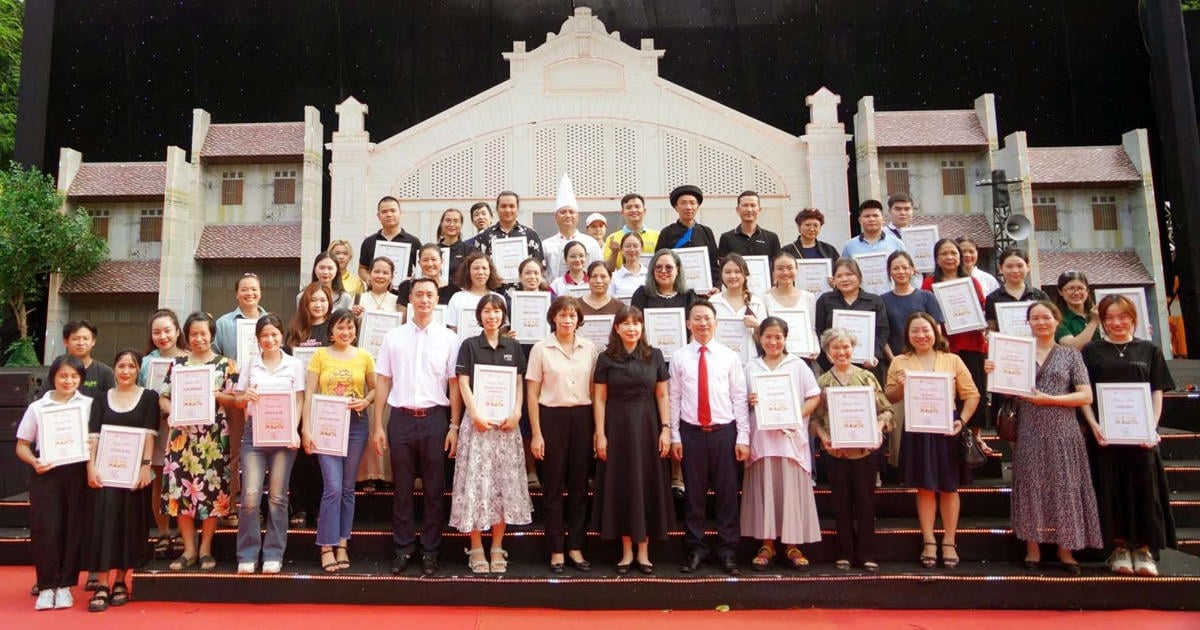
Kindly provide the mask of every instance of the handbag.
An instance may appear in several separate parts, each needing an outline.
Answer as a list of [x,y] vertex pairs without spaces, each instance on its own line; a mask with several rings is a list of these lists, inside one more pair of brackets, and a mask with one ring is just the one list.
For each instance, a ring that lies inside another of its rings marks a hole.
[[1006,397],[998,397],[998,402],[993,399],[993,414],[996,424],[998,438],[1010,442],[1017,442],[1018,426],[1019,419],[1017,413],[1018,402],[1016,398]]
[[963,463],[966,468],[973,469],[983,466],[986,462],[987,458],[980,449],[971,431],[964,427],[959,436],[963,457]]

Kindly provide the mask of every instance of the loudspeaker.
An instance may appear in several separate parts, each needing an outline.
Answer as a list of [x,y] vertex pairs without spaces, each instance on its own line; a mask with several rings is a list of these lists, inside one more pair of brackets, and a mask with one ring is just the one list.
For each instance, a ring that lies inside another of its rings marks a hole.
[[1004,229],[1006,235],[1010,238],[1016,241],[1026,240],[1033,233],[1033,224],[1025,215],[1012,215],[1005,224]]

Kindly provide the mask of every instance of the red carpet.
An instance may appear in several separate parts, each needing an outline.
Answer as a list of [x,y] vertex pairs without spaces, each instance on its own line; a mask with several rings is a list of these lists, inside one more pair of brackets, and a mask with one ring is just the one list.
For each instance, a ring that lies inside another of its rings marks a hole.
[[[1060,629],[1073,625],[1077,627],[1170,630],[1200,629],[1200,613],[1174,613],[1151,611],[1119,611],[1115,612],[879,610],[713,611],[571,611],[453,607],[410,607],[402,609],[405,627],[436,627],[440,630],[526,630],[535,619],[538,626],[567,630],[601,629],[652,630],[685,626],[689,630],[727,630],[731,624],[753,624],[754,630],[794,630],[800,622],[807,628],[860,628],[908,630],[930,628],[960,628],[1010,630]],[[81,588],[73,589],[77,604],[70,610],[36,612],[28,592],[34,578],[31,567],[0,567],[0,615],[6,628],[42,627],[129,630],[163,630],[165,620],[171,620],[167,627],[194,626],[237,628],[285,628],[289,630],[328,630],[331,618],[341,627],[384,627],[397,622],[397,607],[312,605],[271,606],[136,602],[98,614],[86,612],[86,595]]]

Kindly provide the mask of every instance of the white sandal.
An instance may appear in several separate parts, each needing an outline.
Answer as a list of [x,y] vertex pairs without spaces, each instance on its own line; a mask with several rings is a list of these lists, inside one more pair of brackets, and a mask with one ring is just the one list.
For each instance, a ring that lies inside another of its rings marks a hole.
[[497,547],[493,547],[490,552],[491,556],[490,569],[492,573],[505,573],[507,569],[507,563],[508,553],[504,549]]
[[489,570],[489,564],[485,557],[484,548],[478,548],[464,550],[468,555],[468,566],[472,573],[479,574],[487,573]]

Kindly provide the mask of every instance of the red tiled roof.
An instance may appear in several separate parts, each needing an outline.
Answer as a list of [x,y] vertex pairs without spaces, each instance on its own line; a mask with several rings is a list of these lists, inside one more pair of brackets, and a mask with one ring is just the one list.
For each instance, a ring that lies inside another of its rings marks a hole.
[[82,163],[67,192],[68,197],[77,198],[92,197],[151,197],[160,199],[165,195],[166,173],[166,162],[133,162],[131,163]]
[[67,279],[60,288],[60,293],[75,294],[142,293],[157,293],[159,289],[160,260],[152,260],[114,260],[104,261],[86,275]]
[[262,157],[266,156],[299,157],[303,155],[305,127],[303,122],[216,124],[210,126],[200,151],[200,158]]
[[957,238],[961,236],[966,236],[970,238],[981,248],[994,248],[994,240],[989,215],[981,214],[958,214],[928,215],[920,214],[914,216],[913,221],[914,225],[928,225],[933,224],[938,226],[939,238]]
[[1088,184],[1111,183],[1129,184],[1142,182],[1142,178],[1121,146],[1093,146],[1089,147],[1065,147],[1029,148],[1028,153],[1031,181],[1032,185],[1063,184]]
[[255,224],[233,225],[208,225],[204,227],[195,255],[195,259],[245,259],[249,258],[270,259],[298,259],[300,255],[301,241],[301,227],[299,223],[284,223],[267,225]]
[[882,149],[892,148],[975,147],[987,148],[988,138],[974,110],[931,110],[927,111],[908,111],[876,112],[874,121],[876,146]]
[[1135,252],[1130,250],[1082,251],[1080,250],[1039,250],[1038,259],[1042,286],[1053,286],[1062,272],[1076,270],[1085,271],[1091,285],[1125,286],[1132,285],[1152,285],[1154,280]]

